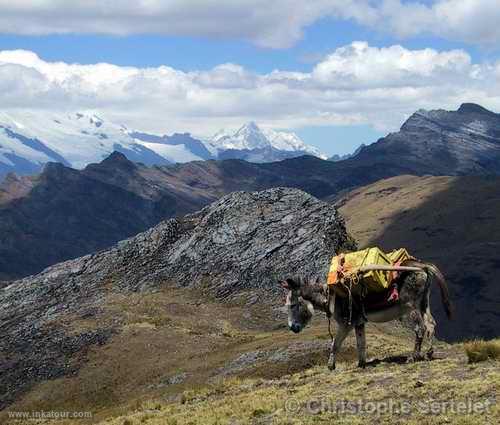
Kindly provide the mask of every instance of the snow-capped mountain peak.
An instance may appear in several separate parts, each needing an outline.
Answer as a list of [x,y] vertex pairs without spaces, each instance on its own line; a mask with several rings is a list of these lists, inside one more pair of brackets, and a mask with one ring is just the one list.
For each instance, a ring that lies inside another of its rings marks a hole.
[[261,129],[255,122],[251,121],[239,128],[236,132],[232,133],[222,130],[216,133],[209,141],[210,144],[219,150],[243,150],[270,149],[289,153],[310,154],[324,159],[328,158],[316,148],[305,144],[295,133],[268,129]]
[[229,133],[224,130],[217,132],[215,136],[211,139],[211,143],[219,149],[249,150],[269,147],[269,142],[261,130],[255,122],[249,122],[242,126],[234,133]]

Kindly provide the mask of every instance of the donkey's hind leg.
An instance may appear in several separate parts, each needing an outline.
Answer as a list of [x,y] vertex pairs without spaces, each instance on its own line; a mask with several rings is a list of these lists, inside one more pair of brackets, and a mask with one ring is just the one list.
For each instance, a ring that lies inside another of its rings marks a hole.
[[429,348],[426,354],[427,359],[433,359],[434,351],[434,346],[433,348],[435,337],[434,339],[435,329],[436,323],[431,313],[429,308],[427,308],[423,316],[425,331],[425,337],[429,342]]
[[424,359],[421,352],[422,345],[425,333],[425,325],[422,313],[419,309],[415,309],[411,311],[410,316],[414,324],[415,338],[415,342],[414,351],[412,356],[408,361],[415,361]]
[[344,340],[352,329],[352,325],[350,326],[342,323],[338,323],[337,329],[334,340],[332,343],[328,363],[328,368],[331,370],[335,370],[336,366],[336,355],[339,351]]

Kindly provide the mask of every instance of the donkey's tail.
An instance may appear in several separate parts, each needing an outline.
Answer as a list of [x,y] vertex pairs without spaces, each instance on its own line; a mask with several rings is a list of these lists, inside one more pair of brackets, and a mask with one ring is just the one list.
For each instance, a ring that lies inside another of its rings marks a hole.
[[437,266],[431,263],[422,263],[426,272],[432,274],[435,278],[438,284],[440,291],[442,304],[448,318],[451,319],[453,318],[453,306],[450,297],[448,286],[446,280],[444,276]]

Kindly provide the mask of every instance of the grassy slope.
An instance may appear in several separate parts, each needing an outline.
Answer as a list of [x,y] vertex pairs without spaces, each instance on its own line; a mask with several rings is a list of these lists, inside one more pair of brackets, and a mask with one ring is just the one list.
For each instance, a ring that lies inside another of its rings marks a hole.
[[[409,365],[382,363],[363,371],[356,369],[355,341],[352,334],[346,341],[339,363],[339,371],[330,374],[325,367],[329,340],[325,320],[321,315],[315,318],[314,325],[298,337],[283,329],[284,319],[273,320],[269,307],[246,309],[238,305],[222,305],[211,299],[199,304],[203,294],[179,289],[166,289],[152,294],[109,294],[106,314],[87,320],[67,318],[67,331],[92,327],[107,321],[119,322],[122,330],[107,344],[93,350],[78,375],[49,381],[37,386],[0,416],[0,423],[7,423],[7,411],[92,411],[95,417],[89,421],[57,421],[58,424],[96,422],[125,425],[145,423],[156,424],[197,424],[230,423],[235,418],[244,423],[303,423],[329,421],[331,413],[292,415],[284,409],[284,401],[292,396],[301,406],[314,397],[340,397],[354,401],[362,398],[373,401],[386,400],[390,398],[409,398],[412,403],[424,397],[446,400],[468,396],[481,400],[498,392],[500,379],[498,363],[491,361],[468,367],[461,347],[440,343],[438,351],[448,359]],[[381,359],[410,352],[413,337],[395,321],[389,325],[370,325],[368,329],[369,356]],[[342,419],[348,423],[361,422],[360,416],[347,415]],[[498,410],[493,410],[488,417],[498,417]],[[422,387],[414,388],[418,379],[424,383]],[[473,417],[464,417],[465,423],[471,423]],[[417,420],[417,415],[404,421]]]
[[[460,184],[462,178],[443,176],[436,177],[432,176],[421,177],[405,175],[382,180],[369,185],[356,189],[346,195],[337,203],[340,211],[346,220],[346,226],[362,248],[377,240],[386,246],[397,244],[402,240],[414,239],[413,245],[415,249],[422,250],[429,246],[431,242],[425,240],[427,235],[421,235],[418,230],[413,230],[417,227],[437,225],[441,214],[452,214],[463,207],[465,203],[473,203],[474,198],[470,196],[463,196],[465,192],[476,188],[470,187],[465,187],[463,192],[458,193],[460,199],[451,192],[455,186]],[[444,211],[440,208],[444,203],[450,211]],[[423,213],[430,223],[420,223],[424,217]],[[457,216],[456,222],[465,218],[461,216]],[[426,210],[431,204],[434,208]],[[470,179],[463,178],[464,183]],[[444,239],[447,235],[441,235]],[[450,225],[458,223],[447,223]]]
[[[500,370],[494,361],[467,366],[458,346],[447,349],[448,359],[405,365],[381,365],[363,371],[353,367],[352,363],[341,365],[346,369],[332,374],[322,365],[276,379],[237,379],[222,381],[201,390],[185,392],[179,401],[167,403],[159,399],[150,401],[127,415],[102,422],[109,425],[158,424],[201,424],[251,423],[294,424],[337,423],[360,424],[366,423],[403,424],[438,424],[445,423],[458,424],[499,423],[500,411],[494,399],[500,388]],[[335,402],[346,400],[356,405],[360,400],[367,402],[362,413],[355,414],[350,410],[346,412],[335,412]],[[465,414],[453,410],[451,400],[463,402],[483,403],[478,410]],[[395,407],[390,414],[383,409],[392,401]],[[438,414],[430,414],[431,409],[438,409],[445,406]],[[380,406],[377,413],[372,413],[375,405]],[[396,409],[407,409],[405,414]]]

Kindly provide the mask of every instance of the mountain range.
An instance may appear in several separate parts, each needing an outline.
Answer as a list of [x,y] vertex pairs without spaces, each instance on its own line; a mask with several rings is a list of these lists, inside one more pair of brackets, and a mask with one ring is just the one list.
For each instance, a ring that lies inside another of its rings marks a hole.
[[224,195],[237,190],[257,190],[280,186],[298,187],[318,196],[328,195],[335,192],[336,186],[328,181],[334,164],[314,157],[299,157],[275,163],[257,164],[241,160],[198,161],[181,164],[151,167],[128,160],[122,153],[115,152],[100,163],[89,165],[82,170],[76,170],[59,163],[48,163],[41,174],[33,176],[17,176],[9,174],[0,187],[0,280],[34,273],[51,264],[101,249],[146,229],[169,217],[180,216],[197,210]]
[[147,165],[163,165],[171,163],[182,163],[197,160],[235,158],[244,159],[254,162],[267,162],[307,154],[325,158],[316,148],[307,145],[294,134],[266,129],[262,130],[253,122],[243,125],[236,133],[220,132],[213,137],[201,140],[193,137],[188,133],[176,133],[170,136],[160,136],[143,132],[130,130],[124,126],[102,118],[95,113],[51,113],[21,110],[0,113],[0,178],[10,172],[22,175],[38,173],[46,162],[58,162],[74,168],[80,169],[91,163],[99,162],[115,151],[122,152],[129,160]]
[[[400,132],[391,134],[364,148],[354,157],[338,162],[327,161],[311,156],[303,156],[270,163],[253,163],[242,160],[210,160],[150,167],[131,161],[117,151],[100,163],[89,165],[81,170],[75,170],[61,163],[48,163],[40,175],[30,176],[9,175],[0,188],[0,279],[10,279],[34,273],[53,263],[102,249],[148,228],[164,219],[194,211],[228,193],[239,190],[260,190],[280,186],[299,188],[319,198],[333,201],[350,190],[386,178],[401,175],[487,175],[500,174],[500,116],[475,105],[465,103],[456,111],[418,111],[405,122]],[[189,136],[176,136],[182,141]],[[234,142],[233,147],[245,147]]]

